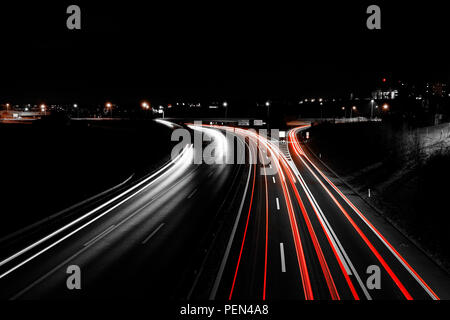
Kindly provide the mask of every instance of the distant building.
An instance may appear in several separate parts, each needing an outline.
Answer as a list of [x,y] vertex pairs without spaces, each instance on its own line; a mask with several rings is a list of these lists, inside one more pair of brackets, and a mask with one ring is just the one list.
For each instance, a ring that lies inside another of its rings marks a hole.
[[43,112],[39,111],[28,111],[8,110],[4,110],[0,111],[0,120],[5,121],[30,121],[40,119],[45,116],[47,116],[51,113],[48,111]]

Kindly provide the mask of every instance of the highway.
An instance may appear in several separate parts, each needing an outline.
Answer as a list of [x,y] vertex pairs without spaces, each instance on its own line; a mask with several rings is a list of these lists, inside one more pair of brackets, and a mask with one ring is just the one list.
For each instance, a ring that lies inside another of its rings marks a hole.
[[[441,299],[438,295],[387,239],[312,160],[304,150],[298,138],[298,133],[310,126],[302,126],[288,132],[288,140],[277,145],[260,135],[242,129],[234,128],[235,133],[248,140],[254,155],[258,153],[262,159],[270,155],[270,165],[256,164],[249,171],[249,194],[243,214],[236,218],[236,233],[231,236],[228,244],[230,249],[224,256],[209,299],[253,299],[364,300]],[[426,261],[420,267],[426,271],[428,276],[440,274],[432,280],[448,298],[448,275],[434,265],[424,256],[421,260],[414,257],[415,261]],[[266,174],[272,166],[276,168],[275,174]],[[375,271],[379,275],[377,283],[371,276]],[[393,229],[389,232],[398,232]]]
[[[198,245],[220,209],[217,204],[221,203],[227,194],[222,191],[230,187],[231,179],[235,174],[233,167],[224,165],[192,165],[193,149],[192,145],[186,145],[180,154],[157,171],[110,200],[57,230],[33,242],[14,254],[2,258],[0,262],[0,283],[2,299],[42,299],[129,298],[164,298],[176,296],[192,255],[196,253]],[[70,264],[80,266],[82,278],[82,290],[69,291],[66,286],[67,268]]]
[[[314,300],[429,299],[440,299],[439,295],[388,239],[391,235],[384,235],[328,176],[305,149],[297,135],[309,126],[302,126],[289,131],[286,140],[278,143],[246,129],[223,126],[188,124],[189,129],[208,136],[215,151],[213,159],[222,159],[241,146],[244,151],[245,163],[226,164],[222,162],[194,164],[196,144],[186,144],[178,155],[154,172],[132,184],[123,191],[42,237],[37,237],[21,248],[0,256],[0,299],[104,299],[111,298],[144,299],[280,300],[285,299]],[[68,290],[66,283],[69,265],[80,266],[83,287],[79,290]],[[379,281],[368,281],[368,270],[379,270]],[[448,277],[442,274],[444,293],[448,285]],[[224,138],[227,133],[234,137],[233,142]],[[429,267],[427,273],[440,273]],[[367,283],[375,283],[375,289]]]

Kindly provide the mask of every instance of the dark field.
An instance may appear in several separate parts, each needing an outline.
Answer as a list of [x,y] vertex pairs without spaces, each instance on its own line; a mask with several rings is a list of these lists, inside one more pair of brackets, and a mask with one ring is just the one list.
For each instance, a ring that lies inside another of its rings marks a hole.
[[87,198],[119,184],[133,174],[137,177],[147,173],[160,164],[171,154],[170,131],[166,127],[150,121],[73,121],[69,124],[35,123],[31,125],[0,124],[1,150],[0,164],[1,170],[0,194],[1,208],[0,238],[10,233],[48,216]]

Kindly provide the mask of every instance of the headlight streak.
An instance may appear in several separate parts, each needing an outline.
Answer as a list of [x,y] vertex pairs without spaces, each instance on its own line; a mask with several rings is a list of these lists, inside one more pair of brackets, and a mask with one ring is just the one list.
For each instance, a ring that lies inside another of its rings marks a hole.
[[193,146],[188,144],[176,158],[170,161],[155,173],[117,196],[66,225],[23,249],[0,262],[0,267],[12,261],[41,244],[66,230],[77,223],[91,216],[105,207],[143,185],[144,186],[112,207],[76,229],[20,263],[0,275],[0,279],[1,279],[37,257],[55,246],[79,231],[91,224],[141,192],[157,181],[172,169],[179,170],[183,170],[192,162],[193,152]]
[[[225,164],[225,157],[228,151],[228,143],[226,137],[218,130],[209,128],[205,125],[195,125],[189,124],[188,127],[194,130],[202,131],[204,134],[213,138],[213,141],[212,141],[215,153],[214,158],[216,164]],[[207,164],[209,162],[207,158]]]

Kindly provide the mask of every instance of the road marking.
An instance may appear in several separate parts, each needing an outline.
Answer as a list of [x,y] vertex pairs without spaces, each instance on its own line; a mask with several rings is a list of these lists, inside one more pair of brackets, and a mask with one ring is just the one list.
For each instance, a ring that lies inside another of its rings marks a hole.
[[[218,289],[220,283],[222,278],[226,263],[227,263],[231,248],[240,219],[243,207],[246,197],[249,185],[249,183],[252,171],[252,165],[250,165],[247,180],[246,185],[243,196],[234,225],[227,246],[217,275],[212,289],[209,298],[210,300],[214,300],[216,296]],[[249,144],[243,140],[237,135],[235,135],[239,140],[245,143],[249,149],[249,163],[252,164],[252,154]]]
[[[361,238],[369,248],[383,266],[402,293],[408,300],[413,298],[401,282],[378,251],[359,227],[356,223],[349,215],[347,211],[343,208],[341,204],[334,196],[331,192],[317,176],[305,161],[304,159],[300,158],[316,179],[323,188],[328,194],[333,201],[338,207],[357,233],[359,234]],[[334,186],[322,172],[305,156],[305,157],[330,185],[330,186]],[[345,201],[346,198],[341,193],[341,195]],[[334,187],[339,194],[341,192]],[[350,207],[352,205],[349,203]]]
[[188,196],[187,199],[193,198],[191,197],[197,192],[198,188],[194,189]]
[[[52,274],[66,264],[86,251],[90,247],[83,247],[83,248],[47,273],[43,276],[18,293],[9,300],[14,300],[18,298],[31,289],[36,285],[43,281]],[[157,197],[137,210],[132,214],[124,219],[119,223],[115,226],[114,230],[120,226],[124,224],[150,205],[152,201],[158,198],[160,196],[155,196]],[[55,246],[57,244],[52,244],[50,247],[46,248],[40,252],[31,257],[25,261],[20,265],[15,267],[14,270],[31,260],[42,253],[46,251],[51,247]],[[177,185],[183,180],[180,180],[174,185],[169,188],[169,190],[173,189]],[[197,169],[193,170],[193,171],[183,178],[184,179],[192,175]],[[4,274],[5,275],[13,271],[11,270]],[[74,233],[77,231],[75,229]]]
[[[133,194],[129,196],[104,212],[81,226],[60,239],[51,244],[37,253],[33,255],[7,271],[0,275],[0,279],[6,276],[40,255],[54,247],[66,239],[70,237],[74,234],[88,226],[104,216],[116,208],[147,188],[162,177],[163,175],[157,177],[152,181],[143,187]],[[10,257],[0,262],[0,266],[1,266],[12,260],[33,248],[48,239],[66,229],[77,222],[90,215],[96,210],[110,203],[111,200],[97,208],[81,217],[42,239],[24,249]],[[127,190],[130,191],[134,189],[153,177],[159,172],[164,169],[160,169],[159,171],[153,174],[142,182],[131,188]],[[180,153],[172,162],[179,158],[182,153]],[[134,215],[134,214],[125,219],[126,220]],[[192,146],[185,150],[190,150]],[[164,167],[164,168],[168,168],[168,164]],[[123,194],[127,194],[126,190]]]
[[145,244],[165,225],[164,223],[161,223],[149,236],[142,241],[142,244]]
[[84,247],[87,247],[93,244],[99,240],[104,237],[109,233],[115,228],[115,225],[112,225],[109,227],[101,233],[93,238],[91,240],[84,244]]
[[272,177],[273,183],[275,184],[276,183],[275,178],[276,177]]
[[[308,161],[318,172],[324,179],[340,196],[351,208],[359,217],[371,230],[394,256],[403,266],[414,278],[429,296],[434,300],[438,300],[439,298],[418,274],[412,268],[406,261],[384,237],[356,207],[316,166],[306,155],[305,157]],[[312,172],[315,177],[327,192],[331,195],[330,191],[325,186],[318,178],[313,172],[311,168],[307,165],[308,169]],[[301,160],[305,163],[303,159]],[[396,282],[394,278],[394,282]]]
[[346,252],[335,233],[328,221],[317,201],[313,195],[299,171],[294,162],[291,167],[298,179],[309,200],[311,205],[316,209],[315,211],[319,220],[324,228],[327,234],[341,261],[348,276],[354,275],[365,296],[367,300],[372,300],[370,295],[362,281],[352,262]]
[[[0,279],[4,277],[29,261],[63,241],[80,230],[91,224],[119,206],[149,187],[161,178],[163,174],[168,172],[168,168],[173,164],[172,168],[175,167],[176,163],[185,156],[185,151],[190,150],[191,146],[185,147],[181,153],[177,155],[177,157],[166,164],[159,170],[143,180],[112,199],[106,202],[66,225],[39,240],[0,262],[0,266],[2,266],[25,253],[44,242],[79,222],[88,217],[124,196],[131,193],[134,190],[146,183],[148,183],[135,192],[104,212],[70,233],[55,242],[43,250],[15,266],[15,267],[0,275]],[[165,172],[150,182],[149,181],[162,172]]]
[[280,243],[280,249],[281,265],[281,270],[284,274],[286,272],[285,257],[284,251],[284,247],[283,243]]
[[280,210],[279,198],[277,196],[276,201],[277,210]]
[[310,198],[312,206],[316,208],[318,215],[319,220],[322,222],[325,229],[343,265],[346,271],[349,276],[354,275],[365,296],[367,300],[372,300],[370,295],[360,277],[353,264],[339,240],[337,236],[325,216],[321,208],[312,194],[310,190],[303,179],[303,177],[298,173],[301,180],[302,185],[307,194]]

